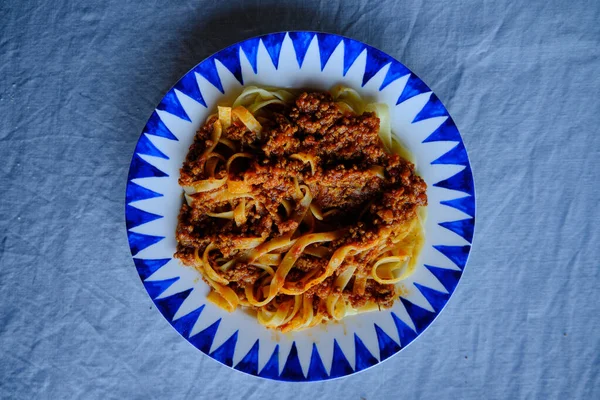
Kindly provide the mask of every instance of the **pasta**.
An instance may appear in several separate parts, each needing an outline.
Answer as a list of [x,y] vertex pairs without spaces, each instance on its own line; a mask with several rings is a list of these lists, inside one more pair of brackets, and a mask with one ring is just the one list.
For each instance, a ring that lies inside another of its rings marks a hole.
[[258,322],[266,327],[286,332],[305,329],[330,320],[340,320],[346,316],[390,307],[397,296],[397,285],[414,271],[424,241],[423,222],[427,199],[425,182],[417,175],[410,155],[391,134],[389,110],[385,104],[367,104],[355,90],[340,85],[329,92],[306,92],[250,86],[245,88],[231,106],[220,106],[197,133],[181,171],[179,182],[185,194],[177,229],[178,248],[175,256],[185,264],[196,268],[211,288],[208,300],[230,312],[240,306],[255,310]]

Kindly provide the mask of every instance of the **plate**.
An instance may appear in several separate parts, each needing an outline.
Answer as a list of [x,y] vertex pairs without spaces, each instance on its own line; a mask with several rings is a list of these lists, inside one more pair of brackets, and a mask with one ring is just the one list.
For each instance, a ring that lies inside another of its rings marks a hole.
[[[168,92],[153,112],[138,141],[129,171],[126,193],[126,228],[133,261],[145,288],[157,308],[170,324],[192,345],[220,363],[252,375],[275,380],[298,381],[314,381],[346,376],[376,365],[405,348],[431,324],[446,304],[461,278],[470,251],[475,221],[475,199],[473,178],[466,150],[456,125],[439,99],[422,80],[401,63],[383,52],[358,41],[332,34],[302,31],[274,33],[250,39],[233,45],[207,58],[182,77]],[[263,328],[249,312],[239,309],[230,314],[205,300],[209,289],[196,270],[182,265],[173,256],[176,246],[175,232],[178,214],[182,201],[182,190],[178,184],[179,171],[196,131],[218,105],[234,100],[245,85],[256,85],[327,90],[339,83],[354,88],[368,100],[387,103],[390,108],[392,131],[415,156],[418,172],[428,184],[429,205],[426,226],[426,243],[414,274],[404,282],[403,294],[390,310],[362,314],[304,331],[282,334]]]

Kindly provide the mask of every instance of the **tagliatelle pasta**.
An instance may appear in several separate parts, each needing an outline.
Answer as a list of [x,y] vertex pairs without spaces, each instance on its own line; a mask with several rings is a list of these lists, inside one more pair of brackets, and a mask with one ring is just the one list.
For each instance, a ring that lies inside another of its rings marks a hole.
[[390,307],[397,297],[397,285],[414,271],[424,240],[422,211],[427,203],[426,184],[415,172],[412,156],[392,135],[389,111],[384,104],[366,103],[355,89],[339,86],[328,92],[307,92],[250,86],[246,88],[230,106],[221,106],[198,131],[182,168],[179,182],[185,193],[177,230],[177,258],[198,270],[212,289],[207,299],[230,312],[241,306],[255,310],[259,324],[286,332],[308,328],[330,320],[339,320],[349,315]]

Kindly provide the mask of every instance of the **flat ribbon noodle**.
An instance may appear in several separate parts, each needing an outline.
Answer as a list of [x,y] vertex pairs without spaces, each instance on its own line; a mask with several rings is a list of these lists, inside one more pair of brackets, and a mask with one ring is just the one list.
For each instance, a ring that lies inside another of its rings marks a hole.
[[[287,199],[278,199],[281,208],[275,213],[262,202],[265,194],[253,191],[260,190],[259,185],[250,185],[240,178],[241,173],[231,169],[232,163],[239,158],[256,159],[255,152],[260,151],[260,144],[235,141],[228,137],[232,125],[241,123],[262,141],[263,123],[270,124],[268,106],[275,104],[290,108],[295,100],[293,92],[283,89],[246,86],[230,107],[219,106],[217,112],[209,117],[207,123],[213,123],[211,135],[207,146],[198,159],[202,178],[184,187],[185,200],[192,208],[196,202],[214,204],[205,215],[215,218],[234,220],[234,230],[243,228],[261,213],[270,212],[274,221],[288,221],[294,224],[280,236],[262,233],[254,237],[244,237],[253,230],[241,230],[240,236],[232,235],[228,245],[237,250],[232,258],[223,256],[211,257],[211,252],[220,251],[215,243],[209,243],[200,257],[198,247],[194,252],[194,265],[212,288],[208,300],[230,312],[240,305],[256,309],[259,324],[286,332],[309,328],[329,319],[340,320],[346,316],[379,309],[378,302],[370,300],[363,306],[354,309],[347,297],[349,285],[354,296],[364,296],[369,278],[380,284],[395,284],[403,280],[414,271],[420,250],[424,243],[423,229],[424,207],[419,207],[417,217],[393,228],[382,227],[377,230],[377,238],[367,242],[337,241],[346,235],[347,229],[332,230],[339,225],[338,217],[331,221],[330,217],[343,212],[343,207],[322,210],[314,200],[309,186],[300,180],[302,173],[291,177],[293,186]],[[414,156],[392,135],[390,113],[387,105],[380,103],[366,103],[356,90],[343,86],[338,86],[329,91],[341,112],[361,115],[364,111],[375,113],[379,119],[379,136],[386,151],[400,156],[414,163]],[[241,263],[252,266],[257,274],[251,284],[230,287],[224,273]],[[305,270],[300,278],[289,279],[289,274],[303,255],[323,260],[325,266]],[[314,175],[320,166],[320,159],[307,151],[290,154],[286,157],[310,165],[310,174]],[[333,276],[333,292],[324,299],[308,291]],[[370,175],[386,180],[386,165],[369,165],[367,171]],[[367,200],[357,212],[358,221],[371,209],[372,201]],[[361,260],[368,260],[368,268],[359,268]],[[240,295],[231,287],[245,292]]]
[[256,133],[260,137],[262,130],[262,126],[250,112],[245,108],[240,106],[233,108],[232,113],[233,116],[238,118],[250,131]]
[[[278,294],[284,283],[287,275],[293,267],[295,262],[302,254],[305,247],[312,244],[317,243],[332,241],[340,237],[342,233],[335,231],[337,232],[331,232],[311,234],[301,237],[292,247],[288,252],[277,269],[270,284],[269,292],[266,298],[261,301],[257,301],[252,292],[252,289],[248,290],[249,286],[246,286],[246,295],[248,300],[253,306],[260,307],[268,303]],[[293,293],[295,294],[302,294],[301,293]]]

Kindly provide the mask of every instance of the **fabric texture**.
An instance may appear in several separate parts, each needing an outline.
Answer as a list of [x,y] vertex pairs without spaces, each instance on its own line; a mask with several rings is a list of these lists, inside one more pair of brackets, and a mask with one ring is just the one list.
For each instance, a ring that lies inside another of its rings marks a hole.
[[[0,3],[0,399],[279,398],[380,399],[384,398],[501,399],[600,398],[600,185],[600,3],[596,1],[390,1],[190,1],[166,2],[38,0]],[[460,285],[440,317],[413,344],[383,364],[350,377],[319,383],[292,384],[263,380],[231,370],[199,352],[175,332],[154,308],[139,279],[129,252],[124,221],[125,186],[129,163],[142,128],[161,97],[184,73],[213,52],[242,39],[271,31],[309,29],[342,34],[368,43],[399,59],[421,77],[444,103],[460,129],[471,160],[477,195],[477,224],[471,256]]]

